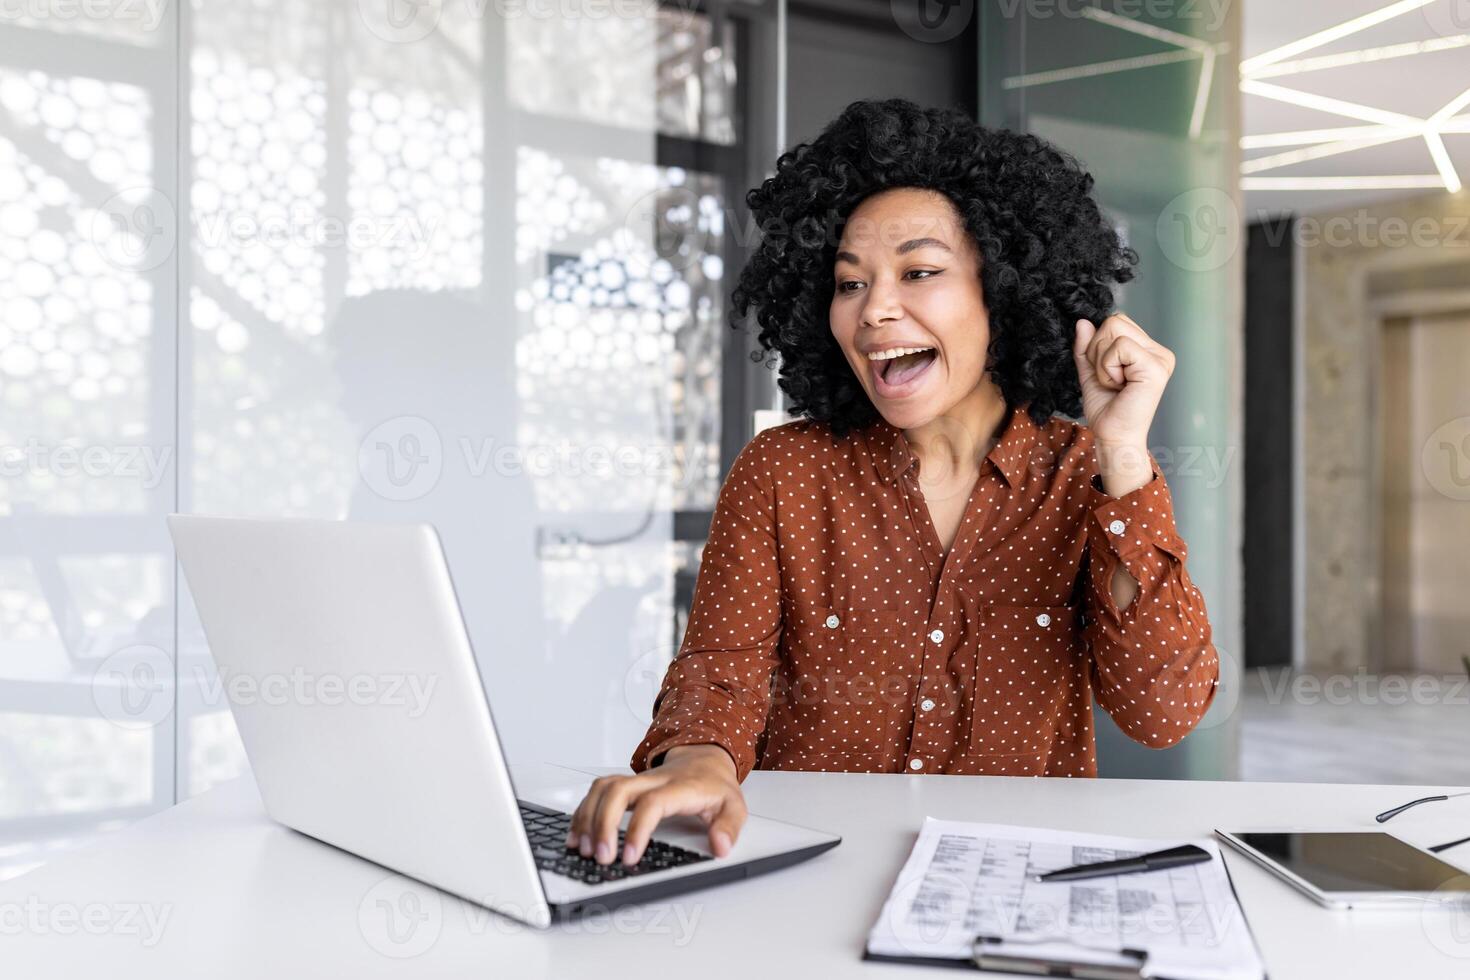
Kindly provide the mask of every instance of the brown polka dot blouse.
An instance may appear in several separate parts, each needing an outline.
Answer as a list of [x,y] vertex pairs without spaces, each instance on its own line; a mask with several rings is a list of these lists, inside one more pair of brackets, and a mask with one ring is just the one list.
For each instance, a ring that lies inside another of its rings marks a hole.
[[[837,440],[825,424],[801,419],[762,431],[740,452],[719,494],[685,636],[656,697],[653,723],[631,758],[632,769],[642,772],[680,744],[719,744],[731,754],[741,781],[753,769],[1089,776],[1097,774],[1091,700],[1096,698],[1130,737],[1152,748],[1172,745],[1189,733],[1213,699],[1219,669],[1204,601],[1185,570],[1186,545],[1176,532],[1169,491],[1154,459],[1152,482],[1118,499],[1102,491],[1090,429],[1056,416],[1039,428],[1022,407],[1012,407],[1000,440],[985,458],[948,554],[930,520],[917,473],[919,463],[901,430],[882,420]],[[1119,610],[1109,588],[1119,561],[1140,585],[1131,605]]]

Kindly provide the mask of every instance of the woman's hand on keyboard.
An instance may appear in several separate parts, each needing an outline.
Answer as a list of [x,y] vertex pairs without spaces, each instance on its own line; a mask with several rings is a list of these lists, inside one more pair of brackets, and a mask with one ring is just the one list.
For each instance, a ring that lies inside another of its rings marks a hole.
[[733,845],[748,814],[732,757],[717,744],[677,746],[665,753],[662,763],[639,774],[602,776],[596,779],[572,816],[566,845],[604,865],[615,860],[621,817],[631,807],[633,812],[625,836],[622,864],[637,864],[657,824],[667,815],[697,815],[707,824],[710,848],[717,857],[724,857]]

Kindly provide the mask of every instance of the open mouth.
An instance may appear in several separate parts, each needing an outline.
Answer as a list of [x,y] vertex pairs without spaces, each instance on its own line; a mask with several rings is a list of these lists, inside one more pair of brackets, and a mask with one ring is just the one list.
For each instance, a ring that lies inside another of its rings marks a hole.
[[904,396],[913,392],[927,375],[937,358],[937,350],[930,348],[883,360],[869,361],[875,387],[881,396],[891,398]]

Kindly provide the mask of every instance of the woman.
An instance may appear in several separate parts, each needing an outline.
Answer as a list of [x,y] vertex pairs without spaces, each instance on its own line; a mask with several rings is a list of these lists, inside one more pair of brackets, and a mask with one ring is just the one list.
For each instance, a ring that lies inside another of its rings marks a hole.
[[[889,100],[854,102],[815,140],[779,157],[776,172],[747,198],[765,236],[732,295],[737,314],[756,313],[762,347],[781,354],[780,385],[799,420],[761,431],[739,454],[719,495],[683,645],[663,680],[652,725],[631,758],[634,774],[598,778],[574,814],[568,844],[600,862],[636,863],[660,818],[699,814],[716,855],[728,853],[747,814],[739,785],[752,768],[929,773],[1095,776],[1091,701],[1095,697],[1130,737],[1153,748],[1175,744],[1196,724],[1213,699],[1218,663],[1203,599],[1190,580],[1163,477],[1145,445],[1175,357],[1123,313],[1112,314],[1113,284],[1129,281],[1138,256],[1123,245],[1090,196],[1093,180],[1074,159],[1034,136],[983,128],[960,113]],[[632,807],[623,853],[615,853],[620,819]]]

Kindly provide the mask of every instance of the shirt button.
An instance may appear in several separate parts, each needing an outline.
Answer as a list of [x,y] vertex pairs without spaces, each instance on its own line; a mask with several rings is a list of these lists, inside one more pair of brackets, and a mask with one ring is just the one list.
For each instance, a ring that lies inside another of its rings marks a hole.
[[921,710],[927,712],[932,710],[935,706],[935,702],[931,699],[926,698],[920,703]]
[[837,628],[840,624],[840,619],[835,615],[829,615],[825,621],[825,625],[830,628]]
[[1121,520],[1115,519],[1109,524],[1108,529],[1113,535],[1122,535],[1126,529],[1125,523]]
[[940,629],[934,629],[929,635],[931,640],[936,643],[941,643],[944,639],[944,632]]
[[1037,624],[1042,627],[1048,627],[1051,622],[1051,617],[1046,613],[1041,613],[1036,618]]
[[921,770],[924,764],[922,759],[915,758],[908,764],[912,770]]

